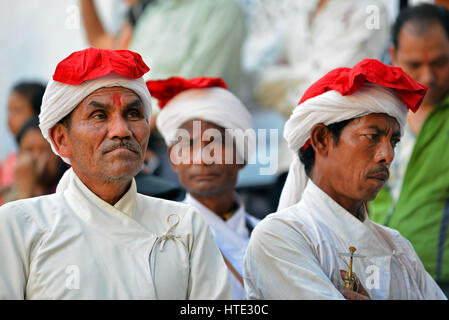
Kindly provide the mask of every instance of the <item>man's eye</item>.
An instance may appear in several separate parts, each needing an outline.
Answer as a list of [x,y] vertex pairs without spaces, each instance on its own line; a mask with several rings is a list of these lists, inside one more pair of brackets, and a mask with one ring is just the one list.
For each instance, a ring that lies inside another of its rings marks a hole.
[[102,112],[96,112],[92,114],[92,118],[100,120],[100,119],[104,119],[106,117],[104,113]]
[[414,70],[418,69],[421,65],[420,63],[409,63],[408,66],[409,69]]
[[378,134],[365,134],[365,136],[369,139],[375,141],[373,140],[377,140],[378,136]]
[[140,112],[136,110],[132,110],[134,111],[130,111],[128,114],[129,117],[132,118],[140,118],[141,116]]
[[396,139],[392,140],[392,146],[394,147],[398,146],[396,145],[401,141],[399,139]]
[[431,64],[433,65],[431,66],[438,68],[442,68],[446,66],[448,62],[448,59],[439,59]]

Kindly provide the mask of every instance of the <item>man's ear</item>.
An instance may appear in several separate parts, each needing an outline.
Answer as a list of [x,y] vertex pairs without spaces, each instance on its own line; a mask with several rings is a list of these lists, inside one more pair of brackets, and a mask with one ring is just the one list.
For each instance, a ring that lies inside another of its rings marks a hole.
[[68,137],[68,131],[65,125],[59,123],[49,130],[49,135],[55,149],[60,156],[66,158],[70,158],[72,155],[72,150],[69,138]]
[[397,63],[397,52],[392,44],[391,46],[390,44],[389,48],[389,52],[390,58],[392,62],[393,65],[395,66],[399,65]]
[[331,134],[327,126],[321,123],[314,125],[311,130],[311,144],[315,152],[315,153],[319,153],[319,154],[324,156],[327,155],[330,143],[330,139],[332,139]]

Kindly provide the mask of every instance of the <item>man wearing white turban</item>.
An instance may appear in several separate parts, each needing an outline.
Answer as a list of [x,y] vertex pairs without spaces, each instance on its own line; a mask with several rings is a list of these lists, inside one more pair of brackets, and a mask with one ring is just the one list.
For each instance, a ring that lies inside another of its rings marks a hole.
[[[259,220],[247,213],[242,201],[235,190],[239,170],[244,167],[254,147],[254,139],[251,115],[239,99],[226,89],[226,85],[220,78],[194,78],[189,80],[179,77],[173,77],[166,80],[147,81],[147,85],[152,96],[158,98],[161,111],[156,122],[157,127],[167,144],[171,165],[187,193],[184,203],[191,205],[199,212],[209,225],[227,265],[233,299],[246,299],[242,276],[244,255],[252,230]],[[178,142],[178,134],[186,139]],[[179,156],[179,152],[184,151],[184,155]]]
[[151,98],[142,76],[149,70],[138,54],[127,50],[104,50],[89,48],[74,53],[59,63],[44,95],[40,118],[40,127],[44,136],[51,144],[54,151],[72,166],[60,181],[56,194],[9,203],[0,208],[0,299],[229,299],[231,295],[225,264],[207,225],[190,206],[137,194],[134,177],[141,169],[150,132]]
[[396,231],[371,222],[366,209],[366,201],[373,199],[388,178],[390,165],[394,155],[394,148],[401,136],[408,109],[416,111],[423,99],[426,88],[415,82],[399,68],[387,66],[376,60],[364,59],[352,68],[340,68],[333,70],[312,85],[305,93],[285,126],[284,136],[290,147],[297,155],[291,165],[288,177],[281,196],[278,212],[267,216],[254,230],[245,258],[244,277],[247,295],[251,299],[445,299],[444,294],[426,271],[409,242]]

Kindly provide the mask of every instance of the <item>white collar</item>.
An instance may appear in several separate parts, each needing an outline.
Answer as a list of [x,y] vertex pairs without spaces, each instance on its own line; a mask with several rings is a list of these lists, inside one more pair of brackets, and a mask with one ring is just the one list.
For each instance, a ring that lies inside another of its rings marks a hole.
[[123,195],[121,199],[113,206],[108,203],[99,197],[88,188],[73,171],[72,176],[72,182],[77,189],[81,192],[87,197],[101,207],[105,208],[112,207],[127,215],[131,217],[134,210],[136,201],[137,189],[136,184],[134,179],[132,179],[131,185],[127,192]]
[[310,213],[314,220],[318,220],[352,245],[369,248],[373,256],[380,255],[384,255],[392,249],[391,247],[379,233],[379,231],[375,224],[370,220],[367,211],[364,212],[365,218],[363,222],[358,219],[345,209],[309,179],[301,201],[296,206],[300,207],[304,210]]
[[214,229],[220,227],[220,229],[225,228],[242,237],[249,237],[249,232],[246,226],[247,216],[243,202],[240,198],[237,193],[234,193],[233,200],[238,204],[238,208],[234,214],[227,220],[225,221],[218,215],[205,206],[200,202],[193,197],[190,193],[187,193],[185,198],[183,201],[184,203],[189,204],[196,208],[206,221],[212,228],[215,234]]

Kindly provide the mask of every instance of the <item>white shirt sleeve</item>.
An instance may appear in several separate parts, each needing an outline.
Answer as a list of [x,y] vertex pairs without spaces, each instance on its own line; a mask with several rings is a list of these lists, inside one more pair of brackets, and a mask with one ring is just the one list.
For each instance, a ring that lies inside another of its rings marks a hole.
[[1,206],[0,211],[0,300],[11,299],[25,299],[27,282],[30,269],[30,265],[34,249],[40,240],[39,240],[44,233],[43,229],[38,227],[32,217],[33,212],[27,212],[21,205],[21,200]]
[[290,299],[345,299],[342,295],[322,270],[321,266],[314,253],[313,249],[303,235],[283,221],[276,219],[268,219],[258,224],[252,234],[245,258],[244,269],[244,280],[248,299],[279,299],[283,300]]

